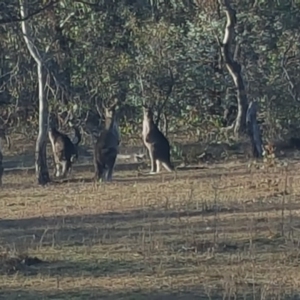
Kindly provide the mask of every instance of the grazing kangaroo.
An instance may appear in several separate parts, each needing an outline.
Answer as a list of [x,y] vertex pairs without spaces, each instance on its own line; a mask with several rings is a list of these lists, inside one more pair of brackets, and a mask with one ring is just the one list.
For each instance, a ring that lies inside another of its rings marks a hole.
[[55,166],[55,176],[57,177],[62,176],[63,179],[71,169],[72,165],[78,158],[78,146],[81,141],[81,135],[79,129],[72,125],[70,126],[73,127],[77,141],[74,144],[67,135],[62,133],[55,128],[57,127],[51,126],[49,129],[48,135],[51,143],[54,158]]
[[170,147],[169,142],[162,132],[158,128],[153,119],[153,114],[152,109],[144,105],[143,108],[143,141],[145,145],[148,150],[150,158],[151,166],[150,174],[160,173],[160,162],[167,171],[172,172],[174,168],[170,160]]
[[4,130],[0,130],[0,188],[2,185],[2,179],[4,171],[3,165],[3,161],[2,146],[2,139],[6,139],[8,149],[10,149],[11,145],[11,142],[9,137],[5,134]]
[[106,181],[111,181],[114,167],[119,150],[120,136],[118,125],[116,118],[116,107],[119,101],[115,101],[110,107],[104,107],[105,125],[104,129],[101,132],[94,146],[94,155],[95,181],[104,181],[106,178]]

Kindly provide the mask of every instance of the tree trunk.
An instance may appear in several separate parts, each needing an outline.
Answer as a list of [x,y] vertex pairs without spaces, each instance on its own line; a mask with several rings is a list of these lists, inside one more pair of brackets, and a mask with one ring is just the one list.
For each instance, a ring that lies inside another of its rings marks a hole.
[[251,101],[248,107],[246,119],[247,128],[251,143],[252,147],[252,152],[254,157],[259,158],[263,156],[263,148],[259,126],[257,122],[257,106],[256,102]]
[[[46,184],[50,181],[47,163],[46,143],[47,139],[48,117],[48,104],[46,100],[44,92],[45,80],[43,65],[43,61],[39,52],[35,46],[32,41],[32,37],[30,33],[30,29],[26,21],[22,21],[21,24],[23,36],[27,47],[31,55],[36,62],[37,66],[38,81],[39,93],[39,132],[36,143],[35,155],[35,159],[36,175],[38,180],[38,184],[42,185]],[[23,20],[27,17],[28,13],[27,0],[19,0],[20,8],[20,14]]]
[[255,103],[251,101],[248,107],[248,100],[242,75],[241,74],[241,66],[234,58],[231,47],[235,37],[235,32],[234,28],[237,22],[236,15],[236,11],[230,6],[230,0],[219,0],[219,4],[222,5],[226,14],[227,20],[223,42],[221,43],[218,39],[221,49],[222,57],[227,68],[234,82],[237,92],[238,111],[234,126],[234,132],[236,136],[240,136],[243,132],[248,134],[252,145],[253,155],[255,157],[262,157],[263,149],[260,131],[256,118],[256,114],[257,108]]
[[233,80],[237,90],[237,96],[238,112],[234,127],[234,133],[238,136],[242,133],[246,131],[246,116],[248,104],[247,96],[245,90],[244,82],[241,73],[241,66],[238,62],[234,60],[231,49],[232,43],[235,36],[235,32],[234,28],[236,24],[236,14],[235,10],[231,6],[229,0],[219,0],[220,5],[222,5],[226,14],[227,20],[223,42],[221,43],[219,42],[221,49],[222,56],[225,64]]

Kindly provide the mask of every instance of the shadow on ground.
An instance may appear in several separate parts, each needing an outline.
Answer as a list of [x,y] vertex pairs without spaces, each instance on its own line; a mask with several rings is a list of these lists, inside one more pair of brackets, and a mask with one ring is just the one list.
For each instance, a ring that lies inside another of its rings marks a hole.
[[[49,283],[58,278],[57,288],[49,288],[50,292],[29,291],[25,289],[10,290],[0,287],[0,299],[128,299],[171,299],[222,299],[227,291],[223,285],[216,289],[216,283],[224,279],[223,274],[216,273],[212,276],[214,288],[207,289],[197,274],[200,268],[217,270],[222,262],[217,259],[207,261],[204,256],[213,249],[215,254],[220,252],[220,259],[224,262],[225,255],[229,257],[247,252],[250,246],[250,239],[235,240],[235,234],[242,234],[249,231],[251,226],[259,232],[270,230],[272,224],[280,224],[280,216],[249,218],[242,207],[238,207],[234,210],[222,209],[218,211],[219,218],[217,224],[213,218],[209,220],[203,217],[214,216],[214,211],[202,211],[192,210],[178,211],[162,209],[158,210],[137,210],[126,213],[112,213],[77,216],[65,216],[46,218],[36,218],[12,220],[0,220],[0,242],[3,248],[14,248],[15,252],[21,251],[25,252],[36,251],[42,261],[31,258],[28,264],[28,258],[12,259],[3,259],[0,263],[1,275],[15,276],[17,274],[26,278],[50,278]],[[158,281],[157,289],[150,292],[133,285],[134,279],[131,283],[131,290],[116,293],[95,288],[90,290],[84,288],[61,291],[59,285],[59,278],[73,278],[74,282],[86,278],[91,280],[111,278],[146,278]],[[283,246],[287,241],[283,238],[260,238],[253,236],[251,243],[255,245],[257,254],[269,252],[273,255],[278,251],[285,251]],[[199,282],[198,285],[186,284],[181,288],[176,286],[177,293],[171,292],[172,285],[159,281],[158,277],[162,263],[164,269],[163,277],[176,280],[176,276],[183,275]],[[235,291],[235,299],[254,299],[254,291],[257,299],[261,299],[263,287],[256,283],[250,286],[246,281],[242,283],[241,292]],[[218,234],[231,237],[230,242],[220,241],[213,243],[214,226],[218,226]],[[288,296],[280,294],[280,299],[298,299],[296,295]],[[221,218],[226,214],[236,214],[237,218]],[[300,224],[300,218],[293,217],[293,224]],[[272,208],[272,204],[266,207],[266,211]],[[247,212],[256,209],[250,207]],[[233,299],[227,295],[226,299]],[[169,259],[174,256],[178,259]],[[249,258],[244,257],[244,262]],[[44,262],[44,254],[47,258]],[[56,257],[59,252],[60,258]]]
[[[232,293],[230,298],[230,291],[227,295],[219,291],[213,290],[213,289],[205,291],[196,286],[189,291],[182,291],[177,293],[170,291],[145,291],[141,290],[137,287],[134,291],[114,292],[102,290],[96,288],[92,289],[74,289],[67,291],[60,291],[59,288],[55,289],[51,292],[44,292],[20,290],[16,290],[0,289],[0,299],[8,299],[12,300],[17,299],[59,299],[63,300],[68,299],[76,300],[81,299],[98,300],[102,299],[109,300],[188,300],[199,300],[210,299],[214,300],[225,299],[241,299],[245,300],[262,299],[264,298],[264,294],[258,291],[254,291],[251,293]],[[275,298],[271,299],[295,300],[299,299],[299,292],[296,292],[290,295],[278,294],[274,291]]]
[[[234,206],[228,207],[219,202],[217,207],[208,207],[204,205],[199,207],[185,207],[174,209],[170,209],[166,207],[156,208],[135,209],[128,212],[109,212],[101,214],[95,214],[66,216],[44,217],[17,219],[4,219],[0,220],[0,240],[1,244],[23,244],[30,241],[30,244],[41,243],[41,237],[44,243],[52,243],[55,234],[55,240],[61,242],[63,241],[65,245],[76,243],[86,243],[90,240],[104,241],[108,242],[116,239],[127,238],[136,238],[140,236],[143,229],[148,228],[153,232],[162,235],[175,235],[192,226],[194,232],[201,235],[213,233],[216,225],[214,218],[204,219],[218,214],[218,221],[217,225],[220,232],[229,233],[243,231],[248,228],[251,220],[244,214],[259,212],[262,217],[254,218],[256,228],[262,228],[272,223],[280,223],[282,205],[280,201],[280,194],[277,202],[274,196],[270,197],[271,203],[268,203],[265,199],[265,204],[257,205],[257,203],[249,204],[246,208],[243,203],[238,203]],[[271,211],[275,212],[273,217],[263,217],[262,213]],[[237,220],[235,221],[230,218],[225,219],[221,216],[229,214],[234,214]],[[293,216],[293,225],[297,227],[300,223],[300,218]],[[290,206],[291,210],[300,210],[300,203]],[[190,224],[192,217],[195,220]],[[12,206],[15,204],[11,203],[8,205]]]
[[[194,181],[203,179],[208,180],[214,179],[218,180],[223,176],[228,178],[238,176],[248,175],[250,171],[244,168],[239,170],[235,168],[225,170],[221,168],[213,172],[207,171],[207,167],[184,167],[177,169],[176,173],[170,173],[163,171],[162,173],[153,175],[149,174],[149,169],[146,169],[144,163],[133,163],[125,164],[116,165],[116,172],[113,176],[113,182],[124,184],[140,182],[150,183],[157,182],[171,182],[183,175],[185,175],[186,179],[190,179]],[[87,165],[82,165],[74,168],[72,175],[64,179],[54,178],[50,172],[51,181],[50,184],[55,185],[62,185],[68,183],[85,183],[87,184],[94,183],[94,171],[92,167]],[[21,189],[23,190],[36,187],[37,183],[33,180],[32,183],[16,182],[12,183],[6,182],[4,183],[7,188]],[[7,173],[14,174],[21,174],[24,176],[28,176],[34,174],[34,169],[19,169],[13,169],[7,170]],[[136,172],[127,177],[121,176],[119,172],[123,171],[136,171]],[[85,176],[80,176],[81,171],[85,171]],[[86,177],[86,172],[90,172],[90,176]],[[190,173],[188,172],[192,169],[194,172]]]
[[[125,213],[109,213],[89,215],[34,218],[11,220],[0,220],[0,244],[8,249],[12,247],[17,251],[30,251],[30,249],[40,249],[44,247],[54,249],[64,249],[68,251],[72,249],[78,249],[82,252],[89,251],[93,246],[99,247],[105,252],[128,252],[137,256],[144,256],[148,248],[153,252],[157,251],[152,244],[163,240],[164,251],[171,253],[205,253],[214,247],[214,252],[239,252],[249,248],[249,240],[246,236],[243,241],[235,241],[231,239],[226,243],[220,239],[218,243],[212,243],[215,231],[224,236],[233,236],[242,235],[253,227],[256,231],[263,232],[270,231],[272,227],[276,228],[281,221],[280,211],[272,217],[254,217],[250,218],[245,214],[245,210],[242,206],[235,209],[220,208],[209,210],[190,210],[178,211],[162,209],[158,210],[136,210]],[[84,256],[80,258],[81,262],[73,262],[66,256],[64,261],[58,260],[54,257],[51,261],[51,266],[43,265],[40,270],[29,268],[25,272],[42,273],[46,275],[53,275],[64,274],[72,276],[81,276],[83,271],[91,276],[102,276],[108,272],[140,272],[147,273],[152,271],[146,265],[138,263],[130,259],[115,262],[111,259],[98,261],[85,261]],[[282,251],[277,246],[285,243],[284,239],[261,238],[256,240],[252,237],[257,246],[257,253],[259,253],[261,244],[262,251]],[[300,223],[300,218],[293,216],[293,226],[297,227]],[[273,204],[265,207],[265,211],[276,210],[277,206]],[[247,212],[259,211],[257,207],[248,207]],[[227,214],[234,214],[236,218],[221,218]],[[218,210],[218,222],[213,218]],[[193,238],[186,238],[186,232]],[[176,267],[170,264],[170,268]],[[259,212],[263,211],[261,206]]]

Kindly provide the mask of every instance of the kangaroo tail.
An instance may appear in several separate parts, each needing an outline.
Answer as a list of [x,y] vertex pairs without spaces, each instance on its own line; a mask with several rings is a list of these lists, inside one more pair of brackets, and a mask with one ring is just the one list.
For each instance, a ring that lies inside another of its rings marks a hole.
[[165,162],[162,162],[163,167],[169,172],[173,172],[175,168],[174,168],[173,164],[169,161]]

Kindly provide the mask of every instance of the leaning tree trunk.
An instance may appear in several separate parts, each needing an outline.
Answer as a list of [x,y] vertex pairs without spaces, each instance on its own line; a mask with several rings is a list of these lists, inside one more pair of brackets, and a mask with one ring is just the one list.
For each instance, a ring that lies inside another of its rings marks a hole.
[[[22,21],[21,24],[23,34],[26,45],[31,55],[36,62],[37,66],[38,81],[39,93],[39,131],[36,143],[35,156],[35,160],[36,174],[39,184],[44,185],[50,181],[47,163],[46,148],[47,135],[48,121],[48,104],[45,97],[44,90],[45,81],[44,70],[43,62],[39,52],[36,47],[33,43],[32,37],[30,33],[30,29],[27,23],[29,21]],[[20,8],[20,12],[22,19],[26,18],[28,14],[27,0],[19,0]]]
[[263,152],[262,149],[262,144],[259,127],[256,118],[256,105],[248,105],[248,101],[244,83],[241,73],[241,65],[237,62],[233,56],[231,47],[235,37],[235,32],[234,28],[237,22],[236,15],[236,11],[231,7],[230,0],[218,0],[220,5],[223,6],[227,19],[223,41],[222,44],[219,40],[223,60],[234,82],[237,92],[237,102],[238,110],[237,117],[234,124],[234,132],[236,136],[240,136],[243,133],[247,132],[250,138],[253,149],[253,155],[256,157],[261,157]]

